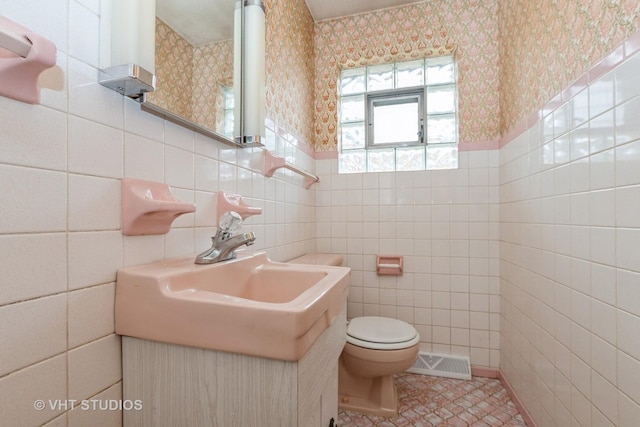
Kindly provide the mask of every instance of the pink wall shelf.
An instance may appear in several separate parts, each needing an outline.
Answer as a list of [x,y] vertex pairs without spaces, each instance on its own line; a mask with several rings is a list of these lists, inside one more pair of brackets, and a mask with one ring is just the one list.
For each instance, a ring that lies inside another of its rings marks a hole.
[[231,193],[226,193],[219,190],[218,195],[217,211],[218,221],[225,212],[231,211],[235,211],[241,216],[243,221],[250,216],[262,214],[262,208],[256,207],[251,207],[247,205],[239,194]]
[[31,104],[39,104],[40,94],[38,84],[38,77],[45,70],[56,65],[56,47],[54,43],[40,35],[0,15],[0,95]]
[[165,234],[169,232],[171,225],[176,218],[182,214],[194,212],[196,208],[195,204],[182,202],[174,198],[170,188],[167,184],[128,178],[123,178],[121,187],[122,213],[122,234],[127,235],[144,235]]

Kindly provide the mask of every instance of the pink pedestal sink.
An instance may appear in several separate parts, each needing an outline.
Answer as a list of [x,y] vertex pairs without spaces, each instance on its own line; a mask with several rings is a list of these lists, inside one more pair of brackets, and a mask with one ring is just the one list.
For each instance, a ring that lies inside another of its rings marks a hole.
[[193,257],[168,260],[119,270],[117,278],[115,314],[116,332],[122,335],[163,342],[297,362],[301,358],[325,329],[330,326],[347,301],[350,268],[279,263],[270,261],[264,252],[254,254],[239,253],[237,259],[209,265],[195,265]]

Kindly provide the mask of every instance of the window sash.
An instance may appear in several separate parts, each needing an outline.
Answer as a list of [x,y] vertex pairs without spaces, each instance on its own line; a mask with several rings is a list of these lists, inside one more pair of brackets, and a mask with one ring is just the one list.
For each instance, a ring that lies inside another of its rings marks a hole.
[[[365,132],[366,143],[367,149],[386,147],[397,147],[421,145],[424,141],[424,87],[402,90],[395,89],[388,91],[371,92],[366,95],[367,121]],[[406,104],[416,104],[417,110],[415,116],[415,126],[416,132],[415,139],[411,139],[387,142],[377,142],[375,128],[377,122],[379,126],[382,120],[380,118],[376,119],[376,107],[382,107],[399,106]]]

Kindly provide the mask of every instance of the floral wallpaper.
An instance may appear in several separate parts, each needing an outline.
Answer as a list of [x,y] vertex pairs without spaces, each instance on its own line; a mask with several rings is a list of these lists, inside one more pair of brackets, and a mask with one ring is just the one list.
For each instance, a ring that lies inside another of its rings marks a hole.
[[[147,99],[153,103],[186,118],[192,118],[193,47],[187,42],[169,26],[159,19],[156,19],[156,62],[155,66],[156,82],[156,87],[155,91],[147,95]],[[176,68],[181,73],[175,73]]]
[[[314,22],[304,0],[265,0],[266,27],[265,31],[266,67],[266,115],[280,128],[303,144],[313,147],[314,139],[313,127],[314,119]],[[233,82],[233,40],[228,40],[196,47],[190,45],[161,20],[157,20],[156,31],[156,73],[158,80],[157,90],[148,98],[155,103],[213,129],[222,130],[224,118],[222,86],[231,86]],[[170,72],[176,69],[180,70],[179,79]]]
[[495,141],[500,139],[499,89],[498,0],[434,0],[391,9],[317,22],[315,29],[315,67],[316,71],[315,132],[316,151],[337,151],[337,83],[341,69],[358,66],[385,63],[447,54],[454,51],[458,67],[459,97],[459,141],[464,143]]
[[193,93],[193,120],[209,128],[218,130],[222,134],[224,127],[224,94],[221,87],[233,87],[233,40],[230,39],[195,47],[193,51],[193,87],[198,89]]
[[500,100],[502,123],[501,130],[503,135],[528,116],[538,110],[637,30],[640,17],[640,3],[636,0],[537,0],[500,0],[498,11],[500,30],[500,58],[501,64],[500,77],[501,81]]
[[224,96],[220,86],[231,86],[233,78],[233,40],[225,40],[194,47],[160,19],[156,19],[156,69],[157,85],[156,90],[148,95],[148,99],[155,104],[204,126],[222,132],[224,128]]
[[301,142],[310,146],[314,144],[313,124],[314,120],[314,21],[304,0],[265,0],[266,16],[266,116]]

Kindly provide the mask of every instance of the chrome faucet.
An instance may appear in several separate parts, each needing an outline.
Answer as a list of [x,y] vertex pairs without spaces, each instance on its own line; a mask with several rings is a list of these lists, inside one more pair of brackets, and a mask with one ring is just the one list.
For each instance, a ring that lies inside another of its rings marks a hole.
[[236,258],[235,250],[240,246],[245,245],[249,246],[254,244],[256,238],[254,232],[242,233],[232,237],[232,233],[239,229],[242,219],[238,213],[231,211],[226,213],[221,217],[219,229],[214,237],[212,237],[212,247],[206,251],[198,255],[195,260],[195,264],[212,264]]

